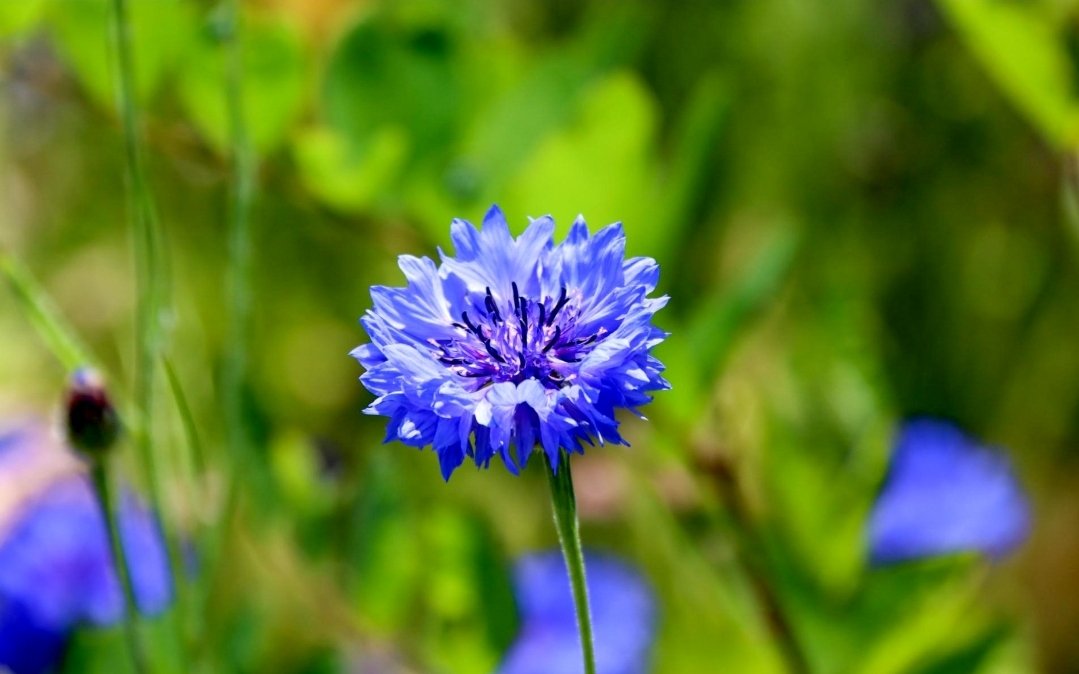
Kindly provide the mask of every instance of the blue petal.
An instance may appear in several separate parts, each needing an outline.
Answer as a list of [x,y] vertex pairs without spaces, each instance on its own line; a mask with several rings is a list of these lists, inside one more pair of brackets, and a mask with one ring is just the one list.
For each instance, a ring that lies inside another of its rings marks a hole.
[[455,421],[448,419],[438,419],[433,445],[439,459],[441,473],[444,480],[448,480],[455,469],[463,463],[465,456],[465,448],[461,443],[458,425]]
[[[104,520],[92,489],[84,477],[74,476],[53,484],[44,494],[37,497],[0,546],[0,594],[21,598],[31,604],[43,624],[61,631],[85,620],[96,624],[113,624],[122,617],[123,603],[118,579],[114,571]],[[122,498],[120,517],[121,534],[132,573],[138,607],[143,613],[154,614],[164,610],[171,600],[172,592],[163,540],[156,519],[131,496]]]
[[45,674],[56,669],[63,655],[67,639],[67,632],[44,624],[35,616],[33,610],[23,601],[0,596],[0,670],[6,670],[16,674]]
[[626,285],[641,287],[647,292],[653,292],[658,284],[660,273],[659,264],[651,257],[636,257],[626,260],[623,269],[623,274]]
[[487,248],[491,250],[505,250],[512,244],[512,240],[507,222],[498,204],[492,204],[485,216],[482,224],[481,237],[485,243]]
[[1006,456],[1000,451],[980,446],[951,424],[935,420],[924,419],[909,422],[901,429],[884,487],[872,511],[869,524],[870,558],[876,562],[891,562],[965,551],[975,551],[996,558],[1011,552],[1026,538],[1030,525],[1029,505]]
[[451,223],[451,237],[457,257],[463,261],[471,261],[476,259],[480,253],[479,232],[472,223],[461,219],[454,219]]

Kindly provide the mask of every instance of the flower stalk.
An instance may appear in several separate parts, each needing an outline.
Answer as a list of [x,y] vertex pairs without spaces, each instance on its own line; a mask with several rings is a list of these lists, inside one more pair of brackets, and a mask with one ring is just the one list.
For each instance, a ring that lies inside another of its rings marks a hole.
[[586,578],[585,564],[579,532],[579,526],[568,452],[561,450],[557,468],[547,459],[547,474],[550,487],[554,520],[570,580],[580,638],[585,674],[596,673],[592,622]]
[[[232,515],[238,506],[241,495],[240,475],[258,476],[259,467],[253,456],[245,403],[245,393],[248,376],[248,351],[250,330],[252,258],[251,249],[251,213],[256,191],[257,160],[247,128],[244,101],[244,56],[241,39],[242,17],[240,0],[224,0],[220,6],[220,20],[217,24],[223,62],[222,94],[228,121],[230,188],[227,218],[227,258],[225,276],[228,336],[222,376],[222,390],[229,468],[226,480],[224,499],[218,511],[216,520],[206,533],[204,541],[204,556],[208,571],[202,585],[199,604],[202,611],[206,610],[216,583],[221,575],[220,563]],[[204,650],[210,639],[204,629],[199,647]]]
[[146,672],[146,659],[138,629],[136,607],[131,577],[119,530],[117,509],[112,497],[106,461],[114,448],[121,431],[119,419],[99,375],[91,369],[81,368],[73,375],[65,400],[66,433],[73,448],[90,463],[92,482],[105,525],[114,568],[120,583],[124,602],[123,622],[130,654],[137,674]]
[[145,651],[138,628],[138,615],[131,573],[123,547],[118,520],[118,509],[111,489],[105,456],[97,456],[91,462],[91,476],[96,495],[99,501],[106,528],[115,570],[121,586],[124,603],[123,625],[128,648],[136,674],[146,674],[148,670]]
[[251,266],[251,235],[250,216],[255,190],[255,173],[256,163],[245,121],[243,82],[243,57],[240,39],[241,17],[238,0],[230,0],[225,6],[226,13],[223,28],[223,40],[225,64],[224,97],[228,116],[231,159],[231,189],[228,228],[228,255],[226,284],[229,305],[228,350],[224,374],[228,441],[235,460],[246,461],[250,450],[245,421],[243,396],[247,373],[247,350],[251,309],[250,290]]
[[[144,475],[149,501],[154,512],[162,514],[161,479],[155,455],[154,420],[157,363],[163,349],[164,334],[163,319],[168,306],[167,276],[165,272],[166,257],[162,253],[161,234],[157,210],[145,171],[136,98],[135,66],[131,23],[128,0],[113,0],[111,18],[113,69],[117,83],[117,104],[123,132],[126,176],[135,264],[137,297],[136,313],[134,404],[139,425],[134,429],[133,440]],[[184,604],[184,582],[178,546],[166,529],[165,536],[169,573],[182,610]],[[181,622],[173,621],[178,658],[183,656],[186,640]],[[125,562],[121,554],[117,566],[123,566]]]
[[[134,88],[134,67],[131,30],[127,0],[113,0],[112,27],[118,88],[118,106],[122,122],[136,273],[137,296],[136,323],[136,355],[134,397],[137,414],[142,423],[134,434],[134,440],[145,475],[150,502],[155,512],[161,512],[160,482],[154,454],[153,423],[156,356],[161,347],[161,317],[165,290],[161,266],[160,237],[156,211],[144,171]],[[178,578],[173,567],[174,585],[178,586]]]

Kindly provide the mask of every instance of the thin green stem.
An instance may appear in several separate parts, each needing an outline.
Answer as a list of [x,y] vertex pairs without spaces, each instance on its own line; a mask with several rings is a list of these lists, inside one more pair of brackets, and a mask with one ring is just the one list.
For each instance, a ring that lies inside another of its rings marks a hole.
[[217,556],[223,543],[222,537],[228,521],[239,500],[239,473],[254,475],[255,470],[245,410],[244,395],[248,372],[248,350],[251,307],[251,234],[250,215],[255,193],[255,176],[256,162],[245,122],[240,0],[226,0],[224,41],[225,75],[223,92],[229,121],[231,158],[231,193],[228,228],[228,255],[226,284],[228,289],[229,319],[223,384],[228,442],[232,464],[226,487],[226,497],[221,519],[213,536],[210,554]]
[[[245,392],[248,375],[248,353],[251,313],[251,212],[255,194],[256,159],[245,123],[240,1],[225,0],[222,41],[225,69],[223,94],[229,122],[231,176],[227,234],[227,256],[226,281],[228,310],[228,328],[222,380],[222,395],[229,453],[224,502],[216,520],[204,539],[204,553],[209,571],[204,578],[201,596],[203,611],[208,606],[215,583],[219,575],[218,562],[226,542],[226,535],[234,512],[240,500],[240,475],[256,476],[259,467],[254,460],[245,405]],[[209,634],[204,634],[200,647],[207,649]]]
[[243,102],[243,70],[240,28],[241,19],[238,0],[229,0],[225,38],[226,74],[224,92],[230,128],[232,188],[228,229],[228,252],[227,281],[229,308],[229,331],[224,376],[224,390],[228,439],[234,460],[247,462],[250,449],[244,410],[244,389],[247,376],[247,352],[251,306],[250,292],[251,254],[250,214],[255,188],[255,160],[247,132]]
[[170,360],[163,356],[162,365],[177,408],[188,447],[193,470],[198,478],[204,477],[206,472],[205,451],[189,402],[179,378]]
[[584,558],[579,533],[579,527],[568,452],[563,451],[560,454],[556,471],[547,458],[547,472],[551,493],[554,521],[569,574],[582,650],[585,674],[596,674],[592,622],[587,588]]
[[[203,445],[188,400],[176,371],[168,357],[162,354],[161,364],[174,400],[183,431],[195,480],[185,480],[186,494],[190,503],[201,502],[203,494],[191,484],[205,477],[205,465]],[[191,590],[197,589],[188,573],[180,573],[180,583],[176,585],[179,614],[177,628],[179,643],[186,652],[192,642],[191,637],[194,609],[199,608],[202,615],[201,607],[194,604],[197,597]],[[182,557],[175,560],[176,567],[182,570],[184,561]]]
[[138,627],[138,614],[128,561],[123,548],[119,524],[119,510],[113,498],[104,458],[94,459],[91,471],[92,479],[105,523],[115,570],[121,585],[124,602],[123,624],[127,642],[134,669],[137,674],[144,674],[148,672],[145,653]]
[[255,176],[256,162],[245,121],[240,0],[226,0],[226,20],[224,36],[225,79],[223,92],[229,121],[231,156],[231,195],[228,228],[228,244],[227,281],[229,309],[229,325],[223,382],[228,441],[232,464],[227,484],[223,516],[214,535],[211,554],[218,554],[223,543],[221,538],[239,498],[239,474],[254,476],[258,468],[253,460],[245,406],[245,390],[248,374],[248,354],[251,307],[251,232],[250,215],[255,193]]
[[[112,29],[114,66],[117,82],[117,102],[123,130],[126,173],[136,273],[137,290],[134,400],[138,418],[143,422],[134,434],[134,442],[145,476],[146,487],[152,508],[157,513],[162,513],[161,482],[155,451],[154,435],[156,370],[163,339],[163,318],[167,304],[166,276],[164,266],[166,259],[161,253],[161,237],[156,207],[145,173],[135,90],[135,75],[132,33],[127,0],[112,0]],[[183,582],[181,555],[176,540],[165,531],[165,538],[172,584],[180,593]],[[176,657],[182,657],[185,650],[185,640],[181,620],[174,621],[177,647]]]
[[97,367],[97,360],[44,290],[20,261],[6,251],[0,250],[0,274],[6,278],[20,307],[44,341],[47,346],[70,374],[81,367]]
[[123,130],[130,213],[135,255],[137,297],[136,320],[136,356],[134,396],[136,409],[144,424],[134,437],[140,461],[144,469],[150,501],[155,510],[160,512],[160,482],[153,449],[154,374],[161,336],[161,307],[163,296],[156,213],[144,173],[134,90],[134,72],[131,31],[126,0],[113,0],[113,28],[118,86],[118,103]]

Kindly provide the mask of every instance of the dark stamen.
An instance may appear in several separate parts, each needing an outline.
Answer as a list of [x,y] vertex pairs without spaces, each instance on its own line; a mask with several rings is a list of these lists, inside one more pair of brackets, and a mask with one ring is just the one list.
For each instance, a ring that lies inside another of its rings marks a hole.
[[527,298],[522,298],[521,305],[520,320],[521,330],[522,348],[523,350],[527,349],[528,343],[528,302]]
[[561,288],[559,299],[556,305],[547,319],[546,325],[551,325],[559,312],[568,301],[567,290],[564,284]]
[[489,314],[493,314],[497,322],[501,322],[502,318],[493,297],[490,287],[486,287],[486,291],[485,304]]
[[546,320],[545,314],[546,310],[546,307],[544,303],[539,303],[539,325],[543,326],[547,325]]
[[584,346],[596,341],[597,337],[595,333],[586,338],[580,338],[574,341],[572,345],[579,346]]
[[561,330],[560,326],[556,326],[554,333],[552,337],[543,348],[541,352],[546,353],[554,346],[561,336]]
[[469,330],[482,338],[483,338],[482,334],[476,325],[471,322],[467,313],[467,311],[461,313],[462,319]]
[[514,306],[514,310],[517,314],[520,310],[520,297],[518,287],[515,281],[511,283],[512,287]]
[[504,359],[492,345],[489,339],[484,341],[484,346],[487,352],[494,358],[501,363],[505,363]]

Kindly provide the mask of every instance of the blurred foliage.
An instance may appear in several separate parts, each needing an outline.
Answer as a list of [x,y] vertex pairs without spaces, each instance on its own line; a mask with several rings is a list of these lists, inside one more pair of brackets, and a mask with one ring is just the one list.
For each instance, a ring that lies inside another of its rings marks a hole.
[[[714,467],[734,467],[750,518],[762,529],[761,556],[816,672],[1067,672],[1078,668],[1078,522],[1079,383],[1076,171],[1064,167],[1079,141],[1079,6],[1066,0],[839,0],[824,6],[776,0],[674,3],[286,0],[246,1],[240,29],[245,120],[259,157],[251,398],[263,460],[235,503],[227,500],[219,383],[226,326],[223,292],[228,144],[222,45],[232,27],[216,3],[191,0],[132,0],[137,80],[177,301],[169,342],[177,377],[208,458],[205,470],[190,454],[183,409],[161,406],[170,521],[184,538],[202,542],[223,526],[221,563],[197,572],[211,588],[206,611],[180,618],[196,643],[190,671],[330,672],[399,664],[403,671],[490,673],[517,629],[507,565],[515,554],[555,543],[541,474],[463,471],[443,485],[432,456],[380,442],[382,421],[358,413],[367,401],[347,352],[364,338],[354,320],[369,306],[368,286],[400,283],[397,253],[435,254],[455,216],[476,220],[496,200],[519,228],[528,216],[555,215],[561,234],[579,212],[594,226],[622,219],[632,253],[657,257],[672,301],[659,320],[674,336],[659,349],[675,388],[657,397],[647,424],[626,420],[633,449],[595,449],[577,470],[586,541],[639,563],[654,584],[663,606],[655,672],[782,672],[782,663],[730,547],[733,525]],[[41,342],[15,300],[0,302],[0,396],[5,414],[52,409],[81,339],[121,386],[132,378],[132,273],[123,215],[122,153],[108,59],[107,0],[0,1],[0,246],[34,274],[52,299],[30,303],[74,326]],[[862,526],[885,469],[894,422],[910,414],[939,414],[1012,451],[1036,502],[1038,528],[1019,561],[996,566],[964,557],[875,570],[866,565]],[[68,671],[118,671],[118,634],[86,631],[68,658]],[[29,275],[10,297],[36,297]]]

